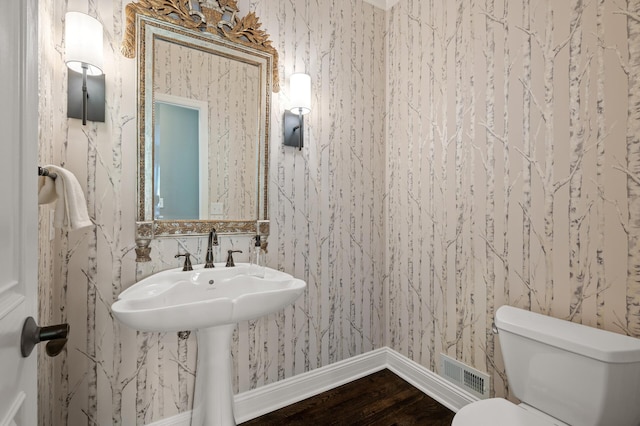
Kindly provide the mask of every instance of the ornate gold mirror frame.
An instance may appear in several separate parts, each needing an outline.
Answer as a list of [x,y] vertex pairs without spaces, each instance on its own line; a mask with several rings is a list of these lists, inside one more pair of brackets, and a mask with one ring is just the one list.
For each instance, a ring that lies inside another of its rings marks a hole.
[[[138,205],[136,227],[137,261],[149,261],[150,240],[157,237],[165,237],[207,234],[214,227],[219,234],[269,234],[267,181],[268,171],[268,157],[269,119],[271,92],[279,92],[278,63],[278,54],[253,11],[239,20],[236,0],[140,0],[126,5],[126,24],[121,50],[125,57],[134,58],[138,50],[138,190]],[[152,150],[153,140],[149,133],[149,119],[153,116],[152,95],[145,92],[150,89],[145,79],[153,65],[149,63],[144,45],[151,39],[146,35],[154,32],[172,32],[182,39],[194,40],[194,45],[212,44],[213,49],[231,49],[243,57],[255,57],[258,62],[266,64],[262,72],[266,75],[262,90],[265,112],[260,129],[262,138],[258,154],[263,174],[259,180],[257,217],[246,220],[155,220],[149,200],[152,192]]]

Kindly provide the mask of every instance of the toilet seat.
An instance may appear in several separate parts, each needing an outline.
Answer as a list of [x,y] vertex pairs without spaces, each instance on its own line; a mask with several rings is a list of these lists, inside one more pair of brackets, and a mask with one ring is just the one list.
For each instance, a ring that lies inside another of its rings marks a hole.
[[548,426],[562,424],[560,421],[554,422],[514,404],[507,400],[502,398],[492,398],[485,400],[475,402],[465,406],[456,414],[452,422],[452,426]]

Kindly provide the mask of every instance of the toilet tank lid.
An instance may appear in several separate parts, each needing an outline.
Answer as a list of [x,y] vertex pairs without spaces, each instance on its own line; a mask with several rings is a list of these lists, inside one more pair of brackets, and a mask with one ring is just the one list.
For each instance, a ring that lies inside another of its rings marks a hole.
[[635,338],[543,315],[510,306],[502,306],[495,313],[495,323],[498,329],[507,331],[516,334],[572,352],[584,355],[604,362],[615,363],[625,363],[640,362],[640,339]]

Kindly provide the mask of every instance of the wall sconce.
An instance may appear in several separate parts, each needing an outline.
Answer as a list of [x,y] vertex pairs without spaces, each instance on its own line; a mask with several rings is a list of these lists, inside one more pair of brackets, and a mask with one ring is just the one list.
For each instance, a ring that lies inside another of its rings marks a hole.
[[304,120],[303,116],[311,111],[311,79],[308,74],[300,73],[293,73],[290,78],[291,107],[289,111],[285,110],[284,121],[284,145],[298,147],[300,151],[304,144]]
[[79,12],[67,12],[65,18],[66,63],[69,69],[68,76],[68,95],[67,116],[71,118],[82,118],[82,124],[86,125],[87,120],[105,122],[105,78],[103,72],[103,28],[101,23],[94,18]]

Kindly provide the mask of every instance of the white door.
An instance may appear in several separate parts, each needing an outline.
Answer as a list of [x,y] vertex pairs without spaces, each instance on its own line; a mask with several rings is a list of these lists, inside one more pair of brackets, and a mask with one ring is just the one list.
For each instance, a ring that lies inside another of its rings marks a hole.
[[20,337],[24,320],[29,316],[36,318],[38,253],[37,238],[37,143],[38,127],[37,30],[37,0],[0,0],[0,111],[0,426],[31,426],[37,424],[37,391],[36,350],[26,359],[20,355]]

